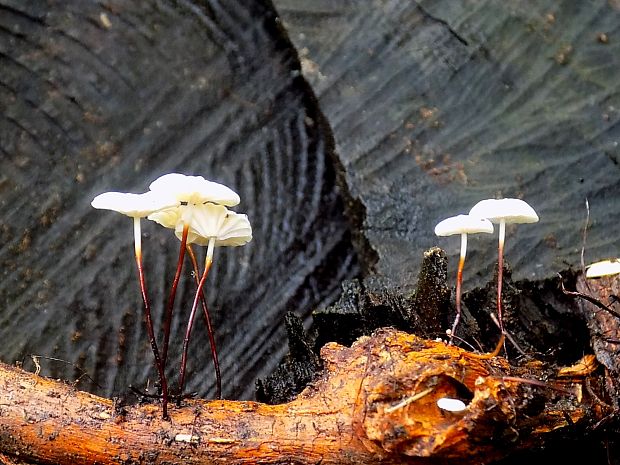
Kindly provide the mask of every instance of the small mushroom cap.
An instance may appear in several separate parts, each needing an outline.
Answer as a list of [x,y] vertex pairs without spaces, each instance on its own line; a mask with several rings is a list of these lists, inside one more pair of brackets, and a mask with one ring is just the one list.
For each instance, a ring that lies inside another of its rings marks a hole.
[[188,207],[184,205],[180,205],[178,206],[158,211],[148,215],[147,219],[155,222],[166,228],[175,229],[179,223],[182,223],[182,218],[183,210]]
[[469,215],[481,218],[485,218],[496,224],[501,222],[502,220],[506,223],[534,223],[539,221],[538,215],[530,205],[521,199],[506,198],[502,199],[488,199],[480,201],[470,210]]
[[192,204],[201,204],[207,202],[211,202],[226,206],[234,206],[240,203],[240,198],[238,194],[226,186],[222,184],[210,181],[201,176],[190,176],[178,173],[171,173],[162,176],[151,183],[149,187],[151,191],[162,192],[174,195],[178,201],[185,202]]
[[595,278],[614,275],[620,273],[620,261],[617,257],[612,259],[610,259],[597,262],[591,264],[586,267],[586,278]]
[[[211,238],[215,238],[215,246],[241,246],[252,240],[252,230],[247,215],[233,212],[223,206],[210,203],[200,205],[193,206],[187,241],[193,243],[203,246],[207,246]],[[180,239],[182,238],[183,228],[183,223],[179,221],[175,228],[175,235]]]
[[460,412],[465,411],[467,407],[465,403],[458,399],[444,397],[439,399],[435,402],[440,409],[451,412]]
[[141,194],[114,192],[106,192],[95,197],[91,203],[92,206],[97,209],[103,209],[116,211],[130,217],[145,217],[157,211],[177,206],[180,203],[172,196],[157,192],[149,192]]
[[494,229],[492,224],[488,219],[474,217],[470,215],[459,215],[445,219],[435,226],[435,234],[438,236],[448,236],[458,234],[485,233],[493,233]]

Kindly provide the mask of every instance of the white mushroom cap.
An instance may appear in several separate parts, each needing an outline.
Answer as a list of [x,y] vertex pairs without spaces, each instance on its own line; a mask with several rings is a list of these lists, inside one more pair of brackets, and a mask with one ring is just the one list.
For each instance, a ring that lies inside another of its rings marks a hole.
[[178,173],[172,173],[161,176],[151,183],[149,187],[151,191],[164,192],[174,195],[179,201],[194,204],[201,204],[207,202],[211,202],[227,206],[234,206],[240,203],[240,198],[238,194],[226,186],[222,184],[210,181],[201,176],[190,176]]
[[178,205],[180,203],[172,196],[157,192],[149,192],[141,194],[114,192],[106,192],[95,197],[91,203],[94,208],[116,211],[130,217],[139,218],[147,216],[157,211],[170,208]]
[[468,215],[458,215],[446,219],[437,224],[435,228],[435,234],[438,236],[448,236],[458,234],[485,233],[493,233],[494,229],[492,224],[489,220]]
[[[188,232],[187,243],[194,243],[203,246],[207,246],[211,238],[215,239],[215,246],[241,246],[252,240],[252,230],[247,215],[233,212],[225,208],[224,206],[211,203],[206,204],[194,206]],[[183,231],[183,223],[178,221],[174,233],[181,240]]]
[[534,223],[539,221],[538,216],[532,207],[524,201],[520,199],[508,198],[502,199],[488,199],[480,201],[470,210],[469,215],[490,220],[493,224],[502,222],[509,223]]
[[435,402],[440,409],[451,412],[460,412],[465,411],[467,407],[465,403],[458,399],[444,397],[439,399]]
[[595,278],[613,275],[620,273],[620,261],[617,257],[612,259],[610,259],[597,262],[591,264],[586,267],[586,278]]
[[166,228],[175,229],[180,222],[182,225],[182,215],[184,210],[188,207],[184,205],[179,205],[179,206],[158,211],[148,215],[147,219],[155,222]]

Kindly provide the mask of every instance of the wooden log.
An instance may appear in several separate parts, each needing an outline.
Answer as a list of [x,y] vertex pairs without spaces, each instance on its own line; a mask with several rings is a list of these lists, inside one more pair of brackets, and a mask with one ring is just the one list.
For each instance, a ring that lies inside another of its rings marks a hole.
[[[548,433],[601,415],[580,388],[593,369],[575,369],[561,379],[540,363],[527,366],[527,378],[501,358],[471,353],[444,343],[426,340],[392,329],[381,329],[369,337],[361,337],[349,348],[332,343],[325,345],[321,353],[325,366],[322,376],[290,403],[271,406],[254,402],[188,400],[181,407],[171,408],[169,421],[162,420],[158,405],[122,407],[110,400],[75,390],[72,386],[3,365],[0,370],[0,453],[26,461],[49,464],[110,464],[114,463],[191,464],[297,463],[301,464],[440,463],[453,460],[466,464],[485,464],[520,448],[539,443]],[[437,400],[444,397],[461,399],[467,406],[460,412],[449,412],[438,407]],[[546,382],[536,381],[544,375]]]

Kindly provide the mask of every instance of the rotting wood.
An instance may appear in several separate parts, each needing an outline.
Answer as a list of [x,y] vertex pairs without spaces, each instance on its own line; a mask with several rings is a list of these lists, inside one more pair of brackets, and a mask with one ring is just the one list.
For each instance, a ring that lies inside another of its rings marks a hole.
[[[404,463],[439,463],[457,458],[460,463],[488,463],[522,447],[528,447],[543,441],[547,433],[590,419],[596,420],[603,414],[583,388],[589,376],[595,376],[595,365],[589,364],[587,369],[574,369],[569,376],[555,376],[556,371],[539,363],[529,363],[525,369],[512,369],[504,358],[482,359],[456,347],[424,339],[392,329],[381,329],[356,341],[350,348],[331,343],[324,346],[321,352],[325,367],[321,377],[290,403],[272,406],[253,402],[192,400],[170,409],[171,421],[163,421],[158,404],[117,408],[112,401],[78,391],[71,386],[4,365],[0,371],[0,453],[23,460],[52,464],[133,463],[171,464],[318,463],[327,464]],[[442,411],[435,403],[441,397],[459,398],[467,404],[466,410],[459,414]]]
[[577,291],[583,296],[579,300],[581,311],[590,331],[592,348],[599,362],[606,368],[604,381],[607,398],[616,410],[620,407],[620,322],[617,316],[618,308],[618,295],[620,295],[620,279],[618,275],[586,280],[582,275],[577,281]]

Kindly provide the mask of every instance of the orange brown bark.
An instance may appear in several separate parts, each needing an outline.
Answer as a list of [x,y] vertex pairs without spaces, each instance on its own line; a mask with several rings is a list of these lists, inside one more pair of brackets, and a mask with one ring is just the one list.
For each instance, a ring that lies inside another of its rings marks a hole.
[[[549,431],[575,423],[594,411],[577,389],[583,380],[578,376],[559,388],[532,385],[518,378],[505,360],[498,357],[487,360],[458,348],[390,329],[383,329],[368,337],[361,338],[349,348],[332,343],[325,346],[321,353],[325,366],[322,376],[290,403],[272,406],[253,402],[191,400],[178,407],[170,406],[170,421],[162,420],[159,405],[116,408],[113,401],[75,390],[71,386],[5,366],[0,371],[0,453],[22,460],[53,464],[139,464],[247,464],[251,463],[352,464],[441,463],[458,458],[460,463],[487,463],[515,449],[540,440]],[[468,408],[464,412],[450,413],[437,408],[436,400],[442,397],[456,397],[465,400]],[[526,417],[522,412],[533,400],[545,406],[536,413],[530,410]],[[535,376],[537,367],[531,366],[528,373]]]

